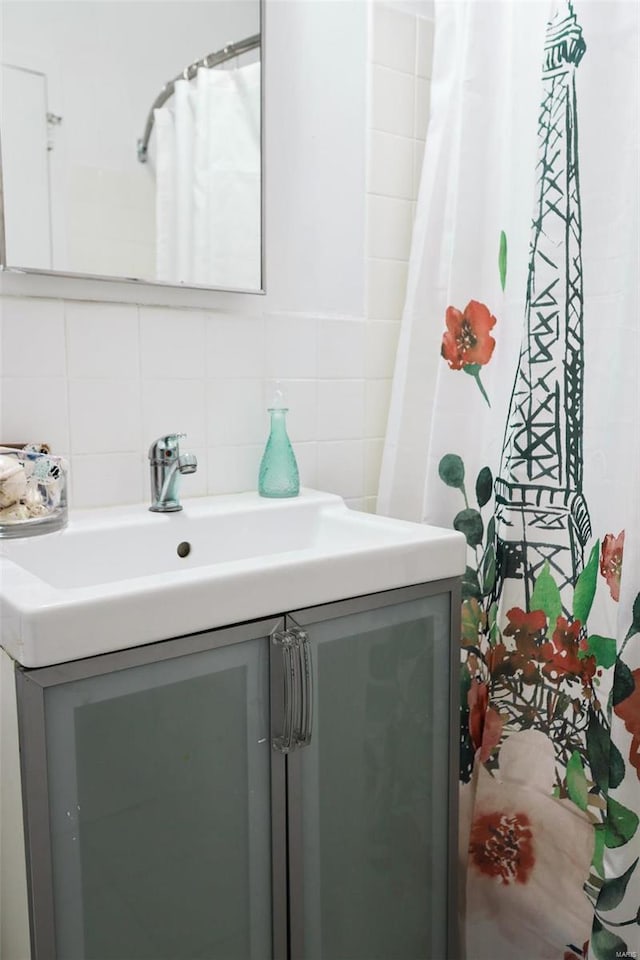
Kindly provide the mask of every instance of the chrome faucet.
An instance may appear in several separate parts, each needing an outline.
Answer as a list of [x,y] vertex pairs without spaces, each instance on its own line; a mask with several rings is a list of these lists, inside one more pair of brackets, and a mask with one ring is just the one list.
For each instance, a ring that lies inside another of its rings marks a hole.
[[178,490],[179,479],[181,474],[193,474],[197,469],[197,459],[195,455],[187,453],[180,454],[179,441],[184,438],[186,434],[169,434],[160,438],[153,443],[149,451],[152,504],[149,509],[154,512],[176,512],[182,510],[182,506],[179,501]]

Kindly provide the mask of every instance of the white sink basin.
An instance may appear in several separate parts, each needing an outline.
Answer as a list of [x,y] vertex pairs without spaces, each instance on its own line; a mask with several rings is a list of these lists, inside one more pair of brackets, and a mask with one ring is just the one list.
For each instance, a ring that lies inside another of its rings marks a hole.
[[[144,505],[72,513],[67,529],[38,538],[2,542],[0,549],[0,645],[21,664],[32,667],[63,662],[327,602],[411,584],[461,575],[465,566],[465,542],[461,533],[350,511],[338,496],[304,490],[297,499],[266,500],[253,493],[186,500],[181,514],[151,514]],[[188,556],[178,556],[179,544],[190,545]]]

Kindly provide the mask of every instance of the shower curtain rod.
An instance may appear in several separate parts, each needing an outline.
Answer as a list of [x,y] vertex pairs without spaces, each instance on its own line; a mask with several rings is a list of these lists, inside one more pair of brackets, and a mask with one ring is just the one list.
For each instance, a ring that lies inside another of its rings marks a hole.
[[173,95],[176,82],[182,79],[190,80],[195,77],[199,68],[212,68],[238,56],[260,47],[261,41],[260,33],[243,40],[229,44],[217,52],[210,54],[186,67],[179,75],[167,82],[154,101],[148,114],[143,135],[137,142],[137,155],[139,162],[143,163],[147,162],[148,146],[154,123],[154,110],[161,107]]

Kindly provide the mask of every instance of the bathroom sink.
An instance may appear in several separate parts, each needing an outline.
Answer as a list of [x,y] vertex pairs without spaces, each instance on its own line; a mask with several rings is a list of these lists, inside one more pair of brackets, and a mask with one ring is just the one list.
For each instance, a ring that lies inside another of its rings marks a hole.
[[351,511],[338,496],[306,490],[293,500],[267,500],[253,493],[186,500],[182,513],[152,514],[143,505],[72,512],[67,529],[37,538],[2,542],[0,546],[0,643],[16,661],[30,667],[48,665],[187,634],[300,608],[410,584],[460,575],[465,568],[465,541],[460,533]]

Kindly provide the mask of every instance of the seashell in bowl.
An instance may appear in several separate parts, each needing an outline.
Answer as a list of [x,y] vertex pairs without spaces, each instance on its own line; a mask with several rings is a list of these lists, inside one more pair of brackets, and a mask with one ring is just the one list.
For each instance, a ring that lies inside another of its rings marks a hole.
[[4,508],[18,502],[25,497],[27,490],[27,480],[25,471],[22,463],[10,457],[0,456],[0,508]]
[[29,511],[25,504],[15,503],[10,506],[0,509],[0,523],[4,522],[12,523],[29,519]]

